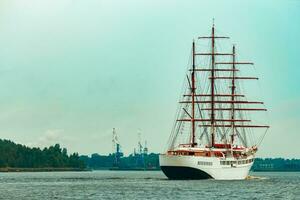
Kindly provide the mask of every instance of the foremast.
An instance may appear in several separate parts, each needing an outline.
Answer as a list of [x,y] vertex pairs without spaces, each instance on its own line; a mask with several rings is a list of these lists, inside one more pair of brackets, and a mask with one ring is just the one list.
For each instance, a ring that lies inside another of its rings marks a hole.
[[196,93],[195,80],[195,43],[193,40],[192,51],[192,70],[191,79],[192,85],[191,89],[192,99],[192,110],[191,123],[192,123],[191,146],[193,147],[198,144],[195,143],[195,97]]

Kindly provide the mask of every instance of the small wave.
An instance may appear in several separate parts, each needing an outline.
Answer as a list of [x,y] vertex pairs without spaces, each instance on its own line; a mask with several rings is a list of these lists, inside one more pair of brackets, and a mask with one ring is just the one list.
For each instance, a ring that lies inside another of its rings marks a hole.
[[104,178],[102,179],[111,180],[119,180],[128,179],[124,177],[106,177],[108,178]]
[[248,175],[246,178],[246,180],[264,180],[269,179],[267,177],[263,177],[253,176]]

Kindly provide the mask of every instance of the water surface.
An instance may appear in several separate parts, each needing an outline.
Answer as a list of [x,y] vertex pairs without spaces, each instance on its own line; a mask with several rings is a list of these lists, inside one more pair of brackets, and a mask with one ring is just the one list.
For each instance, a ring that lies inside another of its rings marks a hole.
[[92,172],[45,172],[23,173],[0,173],[0,199],[19,199],[23,200],[32,199],[173,199],[270,199],[300,199],[300,172],[267,172],[251,173],[255,178],[249,180],[235,181],[195,180],[172,181],[167,179],[160,171],[94,171]]

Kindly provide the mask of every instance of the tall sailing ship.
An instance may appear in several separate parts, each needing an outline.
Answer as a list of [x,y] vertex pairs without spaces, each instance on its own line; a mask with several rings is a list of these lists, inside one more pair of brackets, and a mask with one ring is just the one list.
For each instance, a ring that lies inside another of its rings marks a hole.
[[[257,77],[241,76],[241,70],[243,65],[251,67],[252,62],[244,62],[238,61],[235,45],[231,45],[232,49],[228,53],[219,51],[220,47],[218,41],[230,38],[221,36],[215,35],[215,28],[213,24],[210,36],[200,37],[193,41],[191,61],[186,76],[185,87],[180,99],[180,103],[166,153],[160,155],[159,160],[161,169],[169,179],[205,179],[210,178],[224,180],[237,180],[246,178],[254,161],[255,155],[262,140],[270,126],[253,123],[250,117],[253,113],[260,111],[266,111],[262,101],[248,101],[241,84],[243,80],[257,80]],[[208,47],[208,51],[200,51],[200,47]],[[206,45],[200,45],[201,41],[207,41]],[[257,137],[256,132],[262,132],[261,136]]]

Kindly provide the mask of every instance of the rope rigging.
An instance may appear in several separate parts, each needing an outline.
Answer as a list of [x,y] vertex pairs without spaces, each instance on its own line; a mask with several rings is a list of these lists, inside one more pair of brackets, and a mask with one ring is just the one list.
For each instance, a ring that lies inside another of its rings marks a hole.
[[[254,146],[258,146],[266,135],[267,129],[261,136],[256,136],[252,128],[268,128],[268,126],[253,125],[249,124],[252,121],[250,112],[264,109],[254,109],[249,106],[247,96],[242,92],[246,91],[238,78],[243,77],[240,68],[235,68],[235,65],[248,64],[254,64],[246,62],[238,62],[237,59],[234,45],[232,53],[222,53],[226,51],[219,43],[215,42],[215,38],[227,38],[214,35],[214,26],[211,37],[201,37],[195,42],[196,47],[209,47],[212,53],[202,52],[197,48],[191,49],[187,67],[187,71],[179,100],[180,103],[176,112],[174,125],[169,140],[169,149],[173,149],[184,141],[193,145],[199,143],[194,141],[194,138],[199,140],[200,145],[209,146],[210,144],[213,148],[215,142],[227,144],[230,140],[232,144],[241,145],[247,147]],[[206,44],[200,42],[200,39],[209,39]],[[242,79],[254,79],[246,76]],[[192,138],[189,140],[181,138]],[[201,71],[196,69],[206,69]],[[212,119],[210,121],[205,119]]]

